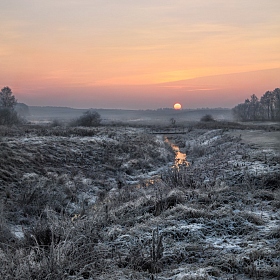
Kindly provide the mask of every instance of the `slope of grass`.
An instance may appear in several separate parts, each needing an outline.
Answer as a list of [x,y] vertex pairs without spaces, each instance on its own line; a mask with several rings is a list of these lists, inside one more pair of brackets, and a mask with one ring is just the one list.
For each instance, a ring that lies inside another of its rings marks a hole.
[[[24,128],[6,130],[0,141],[0,183],[1,204],[0,235],[0,272],[3,279],[192,279],[280,279],[279,241],[280,181],[278,156],[274,151],[264,152],[242,143],[241,138],[221,129],[192,128],[188,134],[174,137],[170,140],[179,144],[181,149],[187,153],[190,166],[171,167],[168,163],[173,160],[174,154],[163,138],[146,134],[142,128],[101,127],[97,129],[71,128],[62,129],[42,127]],[[149,171],[161,170],[150,178]]]

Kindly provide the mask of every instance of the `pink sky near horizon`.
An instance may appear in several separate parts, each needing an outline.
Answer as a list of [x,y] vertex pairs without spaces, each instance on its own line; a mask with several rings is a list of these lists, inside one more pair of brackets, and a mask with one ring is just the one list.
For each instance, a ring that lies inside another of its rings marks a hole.
[[77,108],[91,108],[153,109],[172,106],[178,101],[184,108],[213,107],[232,107],[254,94],[260,97],[265,91],[280,87],[280,16],[280,1],[249,0],[245,2],[240,0],[221,1],[223,0],[174,1],[160,0],[134,2],[127,0],[112,1],[90,0],[52,0],[46,1],[24,0],[1,0],[0,5],[0,87],[10,86],[19,101],[29,105],[54,106],[65,106]]

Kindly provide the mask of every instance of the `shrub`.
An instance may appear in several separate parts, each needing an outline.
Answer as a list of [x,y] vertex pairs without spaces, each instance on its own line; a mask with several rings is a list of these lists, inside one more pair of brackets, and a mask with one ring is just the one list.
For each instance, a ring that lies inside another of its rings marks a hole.
[[52,127],[57,127],[62,126],[62,124],[59,120],[55,119],[54,119],[51,124]]
[[203,117],[201,117],[200,121],[207,122],[211,122],[215,121],[212,115],[208,114],[204,115]]
[[95,111],[91,110],[88,110],[80,117],[72,123],[72,125],[77,126],[84,126],[88,127],[99,126],[101,121],[101,118],[99,113]]

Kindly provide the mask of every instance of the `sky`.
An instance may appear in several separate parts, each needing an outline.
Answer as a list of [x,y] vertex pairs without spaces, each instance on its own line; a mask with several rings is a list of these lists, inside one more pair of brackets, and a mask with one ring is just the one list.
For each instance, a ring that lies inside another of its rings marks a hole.
[[280,0],[274,0],[154,0],[58,0],[0,0],[0,87],[9,86],[19,102],[23,102],[29,105],[50,106],[64,106],[78,108],[156,109],[173,107],[173,103],[180,102],[183,108],[222,107],[231,108],[255,93],[259,98],[266,91],[280,87]]

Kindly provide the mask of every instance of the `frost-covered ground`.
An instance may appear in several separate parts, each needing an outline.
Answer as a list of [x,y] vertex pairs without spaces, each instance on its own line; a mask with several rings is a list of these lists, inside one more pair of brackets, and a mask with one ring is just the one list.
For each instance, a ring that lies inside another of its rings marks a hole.
[[[168,142],[164,135],[149,135],[142,127],[107,126],[90,129],[80,128],[32,127],[1,129],[0,144],[0,190],[1,200],[0,239],[0,273],[3,279],[156,279],[175,280],[198,279],[279,279],[280,275],[280,161],[278,146],[266,145],[258,139],[258,146],[246,138],[251,131],[242,130],[210,129],[190,127],[185,135],[167,135]],[[187,154],[188,165],[173,166],[175,156],[171,143],[178,145],[181,151]],[[272,138],[279,135],[274,130]],[[265,137],[269,137],[269,132],[264,132]]]

